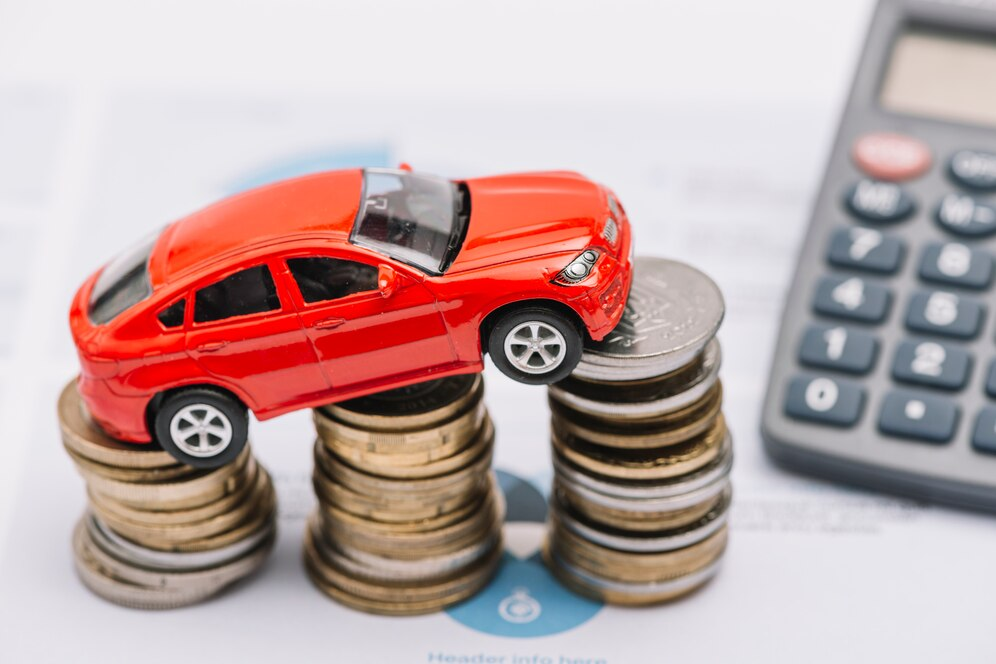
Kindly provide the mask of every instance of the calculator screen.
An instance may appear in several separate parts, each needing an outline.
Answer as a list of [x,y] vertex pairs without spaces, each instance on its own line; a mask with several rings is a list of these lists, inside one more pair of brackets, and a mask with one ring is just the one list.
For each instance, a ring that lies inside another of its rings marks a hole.
[[903,31],[895,41],[891,57],[883,81],[880,100],[883,107],[893,111],[954,121],[996,126],[996,35],[982,36],[975,34],[933,30],[913,26]]

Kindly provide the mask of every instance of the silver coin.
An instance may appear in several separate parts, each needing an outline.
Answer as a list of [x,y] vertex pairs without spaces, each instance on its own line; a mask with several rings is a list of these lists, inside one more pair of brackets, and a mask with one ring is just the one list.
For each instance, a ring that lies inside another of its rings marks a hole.
[[559,455],[554,453],[554,468],[556,473],[565,478],[574,486],[583,487],[593,492],[623,500],[646,501],[678,499],[719,484],[729,476],[733,464],[732,437],[728,432],[717,459],[694,473],[663,482],[641,482],[605,481],[578,469]]
[[223,565],[247,554],[274,533],[276,528],[275,519],[270,519],[263,527],[236,543],[219,549],[197,552],[172,552],[149,549],[128,540],[118,535],[91,512],[83,516],[91,537],[95,543],[114,557],[131,564],[153,570],[172,571],[191,571],[216,567]]
[[634,583],[614,581],[595,576],[565,561],[555,550],[551,550],[549,554],[555,565],[594,589],[622,593],[634,597],[678,593],[695,588],[712,578],[719,570],[722,561],[722,557],[695,571],[669,580],[652,582]]
[[653,400],[621,402],[613,401],[612,388],[604,389],[604,400],[591,398],[574,393],[565,388],[566,384],[554,384],[549,386],[549,395],[565,405],[581,412],[618,420],[627,418],[638,419],[664,415],[681,409],[701,399],[717,383],[721,362],[721,352],[718,340],[711,339],[702,353],[701,367],[671,394]]
[[581,499],[607,509],[632,513],[653,514],[677,511],[703,504],[721,495],[730,485],[729,477],[721,477],[717,482],[687,493],[665,498],[644,499],[622,498],[591,490],[582,485],[564,480],[563,475],[557,474],[555,482],[565,482],[567,492],[577,495]]
[[625,552],[640,553],[660,553],[684,548],[702,541],[721,529],[728,521],[728,500],[697,523],[689,527],[657,535],[630,534],[621,532],[608,532],[591,526],[579,520],[565,510],[556,502],[552,502],[551,518],[578,536],[607,548]]
[[612,381],[634,380],[664,375],[685,366],[695,358],[715,335],[724,316],[725,306],[721,292],[710,278],[696,269],[677,261],[648,257],[636,257],[633,282],[624,314],[618,326],[602,342],[588,342],[574,374],[583,378]]

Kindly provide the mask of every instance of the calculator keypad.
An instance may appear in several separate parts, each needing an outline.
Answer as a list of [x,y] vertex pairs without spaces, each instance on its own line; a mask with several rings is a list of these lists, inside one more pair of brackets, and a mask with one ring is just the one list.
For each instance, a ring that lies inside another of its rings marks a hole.
[[[828,374],[799,373],[790,378],[783,408],[790,417],[840,428],[858,424],[869,401],[874,409],[870,416],[883,436],[943,445],[953,440],[963,414],[958,396],[967,390],[977,364],[984,375],[984,391],[993,402],[977,411],[964,414],[971,446],[976,452],[996,455],[996,357],[978,358],[962,343],[977,339],[986,323],[988,294],[996,279],[996,256],[975,242],[996,233],[996,207],[984,194],[996,191],[996,153],[971,150],[957,151],[942,163],[951,182],[971,192],[952,192],[927,205],[928,214],[950,239],[909,246],[901,225],[887,231],[880,225],[905,220],[918,210],[915,185],[908,182],[928,169],[932,158],[926,146],[915,139],[886,133],[867,135],[855,142],[851,159],[868,177],[853,183],[843,192],[844,208],[856,225],[843,225],[832,231],[826,249],[826,266],[833,269],[818,280],[811,299],[815,320],[804,329],[798,343],[798,365]],[[891,321],[910,336],[885,345],[886,370],[894,385],[876,399],[864,386],[861,378],[874,371],[883,347],[880,326]],[[913,273],[921,286],[911,292],[894,286],[894,276]],[[909,253],[911,266],[903,267]]]

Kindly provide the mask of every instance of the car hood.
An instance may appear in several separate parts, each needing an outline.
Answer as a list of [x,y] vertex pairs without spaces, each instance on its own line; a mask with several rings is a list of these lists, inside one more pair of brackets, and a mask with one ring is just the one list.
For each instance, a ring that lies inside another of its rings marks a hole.
[[465,181],[470,193],[471,213],[467,233],[460,251],[449,272],[462,271],[555,252],[579,252],[591,244],[598,222],[606,213],[604,194],[598,185],[580,174],[569,172],[540,172],[470,179]]

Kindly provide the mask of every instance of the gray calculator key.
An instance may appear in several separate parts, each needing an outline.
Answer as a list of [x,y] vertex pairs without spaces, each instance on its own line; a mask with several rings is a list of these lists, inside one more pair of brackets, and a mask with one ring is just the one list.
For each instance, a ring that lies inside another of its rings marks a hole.
[[913,213],[915,206],[913,200],[905,190],[897,184],[890,182],[862,179],[850,187],[845,194],[845,202],[851,213],[863,220],[880,223],[898,221]]
[[996,359],[990,365],[985,386],[986,393],[991,397],[996,398]]
[[911,330],[965,339],[973,338],[978,334],[983,318],[984,309],[980,303],[960,297],[952,293],[937,291],[930,292],[923,291],[914,293],[911,298],[905,324]]
[[880,413],[879,428],[884,434],[936,443],[944,443],[950,440],[954,434],[959,416],[958,408],[950,401],[940,397],[902,390],[897,390],[886,394]]
[[992,281],[993,273],[993,256],[987,252],[970,248],[964,244],[951,242],[953,243],[933,243],[927,246],[923,254],[919,269],[920,277],[925,280],[968,288],[981,289],[988,287]]
[[832,237],[828,254],[828,259],[831,264],[841,267],[861,269],[881,273],[894,273],[899,269],[904,253],[904,245],[898,238],[886,235],[877,230],[859,227],[837,229]]
[[989,454],[996,454],[996,408],[990,406],[983,409],[977,417],[972,437],[972,447],[977,451]]
[[992,153],[972,150],[960,150],[953,155],[949,164],[949,173],[955,181],[967,188],[988,191],[996,190],[996,154]]
[[838,276],[829,276],[821,279],[817,287],[814,303],[814,310],[821,314],[867,322],[880,322],[887,316],[891,303],[891,294],[888,289],[881,285],[870,283],[860,277]]
[[878,342],[873,335],[857,330],[841,326],[815,325],[806,329],[800,349],[800,361],[808,366],[820,367],[858,374],[864,374],[871,370],[877,355]]
[[785,413],[791,417],[841,427],[853,426],[858,420],[863,410],[865,398],[864,390],[855,382],[823,376],[797,376],[790,381],[785,406]]
[[972,237],[988,236],[996,232],[996,208],[980,201],[968,195],[960,194],[948,194],[942,200],[937,210],[936,217],[939,224],[948,231],[960,235]]
[[945,389],[954,390],[963,388],[967,382],[972,363],[970,354],[963,349],[953,346],[932,341],[917,341],[907,340],[900,343],[895,354],[892,370],[893,377],[900,381],[920,384]]

